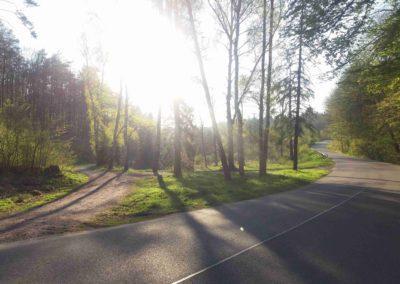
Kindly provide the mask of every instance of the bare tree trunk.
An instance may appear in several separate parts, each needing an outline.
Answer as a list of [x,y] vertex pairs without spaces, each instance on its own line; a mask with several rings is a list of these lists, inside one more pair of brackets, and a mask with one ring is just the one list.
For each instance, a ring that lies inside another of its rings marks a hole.
[[101,155],[100,150],[100,143],[101,145],[100,138],[100,134],[102,122],[101,110],[103,109],[103,106],[101,102],[100,97],[103,93],[104,83],[104,76],[105,62],[103,62],[101,70],[101,76],[100,87],[98,91],[96,93],[96,99],[98,104],[97,109],[98,107],[99,113],[96,109],[95,123],[96,122],[94,129],[95,142],[96,146],[96,156],[97,164],[101,163],[97,155]]
[[174,167],[173,171],[176,178],[181,178],[182,176],[181,161],[181,126],[180,115],[179,104],[178,100],[174,100],[174,119],[175,123],[174,138]]
[[218,148],[215,134],[214,133],[213,131],[213,146],[214,152],[213,150],[214,158],[214,165],[217,166],[218,166],[218,150],[217,150]]
[[196,54],[198,62],[201,75],[203,88],[205,93],[207,103],[210,114],[211,119],[214,132],[216,137],[216,141],[218,146],[219,151],[225,180],[231,180],[231,175],[226,156],[223,146],[221,137],[216,120],[214,111],[211,100],[211,97],[208,84],[206,77],[202,58],[196,29],[193,14],[191,3],[191,0],[186,0],[186,5],[187,5],[190,23],[192,35],[194,40]]
[[159,165],[160,154],[161,142],[161,107],[160,105],[158,112],[157,122],[156,133],[155,147],[154,151],[153,162],[152,168],[154,175],[158,175]]
[[208,166],[206,152],[204,138],[204,126],[202,122],[201,123],[201,145],[202,151],[204,162],[205,167],[208,168]]
[[244,152],[244,148],[243,129],[243,121],[242,112],[239,107],[237,114],[237,122],[238,142],[237,141],[238,147],[238,154],[239,170],[239,174],[243,177],[245,173],[244,169],[245,163]]
[[263,0],[263,39],[262,48],[261,71],[261,86],[259,98],[259,156],[259,176],[264,176],[266,173],[266,160],[264,148],[265,148],[264,143],[264,103],[265,81],[265,68],[266,34],[266,26],[267,10],[266,8],[267,4],[267,0]]
[[2,109],[5,99],[4,90],[5,82],[5,78],[6,60],[5,55],[4,53],[3,61],[2,72],[1,89],[1,107]]
[[95,147],[96,163],[99,164],[99,146],[98,123],[98,119],[97,108],[96,104],[94,100],[94,96],[91,89],[90,88],[89,84],[87,84],[87,89],[91,103],[92,111],[93,122],[94,138]]
[[126,154],[124,166],[124,171],[127,171],[129,168],[130,149],[129,148],[128,130],[129,116],[128,109],[129,111],[128,103],[129,101],[128,96],[128,92],[126,88],[125,93],[125,108],[124,127],[124,142],[126,149]]
[[291,72],[290,70],[289,75],[289,85],[288,104],[288,110],[289,128],[289,154],[290,160],[294,161],[293,160],[294,158],[293,147],[293,140],[292,129],[293,125],[292,118],[292,83],[291,78],[292,80]]
[[226,101],[227,115],[227,119],[228,151],[228,162],[230,170],[235,170],[234,158],[233,131],[233,123],[231,111],[232,86],[232,46],[233,48],[232,40],[230,40],[229,44],[228,57],[229,55],[228,62],[228,69],[227,92]]
[[234,47],[233,45],[234,51],[234,62],[235,64],[234,69],[235,73],[234,84],[235,89],[234,92],[234,97],[235,111],[237,119],[238,130],[237,131],[237,141],[238,155],[239,173],[242,177],[244,174],[244,156],[243,133],[243,120],[239,105],[239,49],[240,23],[240,18],[242,0],[237,0],[235,7],[235,32]]
[[[270,112],[271,106],[271,88],[272,66],[272,62],[273,40],[273,35],[274,31],[273,31],[274,0],[270,0],[270,14],[269,39],[268,62],[267,81],[267,85],[266,108],[266,116],[265,131],[264,136],[265,134],[264,142],[265,156],[266,164],[268,163],[269,149],[269,142],[270,124],[271,116]],[[267,164],[266,167],[267,169]]]
[[297,79],[296,110],[295,125],[294,134],[294,147],[293,168],[294,170],[298,170],[298,141],[300,130],[300,112],[300,107],[301,89],[302,67],[302,59],[303,37],[303,11],[301,11],[300,26],[299,45],[298,64]]
[[[283,123],[282,124],[280,128],[280,157],[282,158],[284,154],[284,145],[285,131]],[[283,120],[285,112],[285,98],[284,96],[281,102],[281,112],[280,116],[282,120]]]
[[112,150],[109,165],[109,169],[113,169],[114,165],[114,160],[116,155],[117,145],[118,134],[120,117],[121,108],[122,100],[122,85],[120,91],[120,92],[118,100],[118,105],[116,118],[113,136]]
[[[208,0],[209,4],[215,15],[219,23],[227,38],[228,42],[228,57],[227,80],[226,107],[227,131],[227,152],[228,164],[231,171],[236,170],[235,166],[234,155],[234,147],[233,128],[234,120],[232,117],[231,101],[232,99],[232,79],[233,43],[234,25],[235,27],[234,18],[234,1],[226,2],[227,6],[219,0]],[[214,4],[210,3],[213,2]]]
[[93,160],[93,155],[90,144],[91,129],[90,128],[90,119],[88,109],[89,108],[87,104],[86,98],[85,97],[82,101],[82,112],[83,116],[82,119],[82,123],[79,123],[79,124],[81,131],[81,138],[82,146],[81,150],[83,153],[86,160]]

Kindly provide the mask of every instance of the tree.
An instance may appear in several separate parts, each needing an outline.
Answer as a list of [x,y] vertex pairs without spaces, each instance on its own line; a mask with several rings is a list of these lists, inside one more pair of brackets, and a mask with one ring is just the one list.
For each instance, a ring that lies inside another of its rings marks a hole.
[[[265,162],[267,165],[269,155],[268,154],[269,142],[269,138],[271,119],[271,96],[272,74],[272,56],[273,46],[274,24],[274,0],[270,0],[270,14],[269,18],[270,22],[269,29],[269,37],[268,60],[267,83],[266,111],[265,129],[264,136],[265,134],[264,140]],[[266,164],[265,168],[266,170],[267,166]]]
[[300,130],[300,115],[301,101],[304,95],[303,91],[308,81],[304,77],[304,41],[306,41],[306,46],[310,49],[315,41],[315,35],[318,30],[318,23],[309,20],[308,15],[313,15],[317,12],[314,9],[313,2],[306,2],[302,0],[300,1],[293,1],[289,2],[289,6],[286,15],[286,20],[285,35],[289,40],[293,38],[293,45],[291,48],[294,52],[295,55],[297,51],[296,94],[295,116],[294,121],[293,156],[293,169],[298,171],[298,149]]
[[193,172],[195,168],[195,162],[196,154],[198,153],[197,148],[196,134],[198,133],[198,129],[195,125],[194,120],[194,112],[193,108],[186,104],[185,101],[181,100],[180,105],[180,119],[182,136],[181,138],[183,149],[183,168]]
[[214,166],[218,166],[218,148],[215,134],[213,131],[212,135],[213,141],[213,152]]
[[72,152],[77,155],[79,159],[89,161],[93,158],[90,145],[90,119],[82,81],[70,69],[68,63],[64,62],[56,55],[50,57],[42,50],[34,53],[31,58],[26,58],[22,55],[17,41],[10,30],[0,24],[0,135],[3,139],[0,143],[0,168],[7,170],[18,168],[22,170],[28,170],[37,171],[51,164],[60,164],[71,162]]
[[157,121],[156,132],[156,136],[154,148],[153,162],[152,167],[153,173],[154,175],[158,175],[159,165],[160,156],[161,142],[161,105],[158,110]]
[[192,7],[191,0],[186,0],[186,4],[188,12],[191,32],[194,42],[196,55],[199,66],[201,76],[202,80],[202,84],[204,91],[209,111],[214,133],[220,156],[221,162],[223,169],[224,178],[227,180],[231,180],[231,174],[222,142],[215,116],[208,84],[205,73],[203,61],[202,57],[196,29],[194,19]]
[[263,0],[262,33],[262,48],[261,71],[261,83],[258,106],[259,104],[259,135],[258,139],[259,149],[259,176],[264,176],[266,173],[266,159],[265,152],[264,121],[264,104],[265,82],[265,65],[266,43],[266,36],[267,32],[266,31],[267,9],[267,0]]
[[[20,9],[18,9],[16,5],[11,1],[6,0],[8,1],[2,1],[2,3],[7,5],[7,6],[1,9],[1,12],[11,13],[12,14],[16,17],[17,17],[21,24],[28,30],[30,34],[33,38],[37,38],[37,36],[36,32],[32,23],[26,16],[24,12]],[[32,0],[24,0],[23,3],[24,1],[25,6],[29,8],[32,7],[37,7],[38,5],[36,1]],[[1,22],[6,22],[7,24],[7,21],[3,21]]]
[[303,17],[304,13],[303,7],[301,7],[300,15],[299,32],[299,36],[298,34],[299,39],[298,58],[297,81],[296,98],[295,121],[294,132],[294,140],[293,145],[294,149],[293,154],[293,169],[298,171],[298,142],[300,131],[300,115],[301,83],[302,75],[303,67],[302,69],[303,60],[302,55],[303,57],[303,43],[304,21]]
[[125,90],[125,104],[124,123],[124,145],[125,143],[126,154],[124,166],[124,171],[126,171],[129,169],[130,155],[129,138],[128,133],[129,115],[129,111],[128,102],[129,104],[128,91],[126,87]]
[[365,42],[372,42],[367,48],[359,51],[357,57],[352,57],[350,66],[344,71],[335,90],[328,101],[327,107],[330,124],[329,128],[333,141],[332,145],[343,152],[366,156],[374,159],[398,163],[400,159],[400,103],[398,72],[400,65],[400,45],[398,41],[400,28],[400,15],[399,8],[388,9],[388,13],[380,22],[375,24],[365,36]]
[[[288,82],[288,90],[287,94],[288,98],[288,115],[289,129],[292,129],[293,125],[292,112],[292,89],[293,91],[292,84],[292,79],[291,62],[289,62]],[[289,133],[289,153],[290,160],[294,161],[294,153],[293,136],[291,130]]]
[[239,97],[239,47],[240,25],[242,9],[242,0],[237,0],[234,5],[235,17],[235,36],[233,46],[234,70],[234,100],[235,110],[237,121],[237,140],[238,154],[239,174],[243,176],[244,174],[244,156],[243,133],[243,120],[242,115],[240,110]]
[[176,100],[175,98],[173,107],[174,109],[174,119],[175,123],[174,138],[174,166],[173,170],[175,178],[181,178],[182,176],[182,162],[181,153],[182,149],[181,142],[182,137],[181,134],[181,120],[180,107],[180,103],[177,98]]
[[202,120],[201,122],[201,149],[204,161],[204,164],[205,168],[208,168],[207,158],[206,151],[205,143],[204,138],[204,126]]
[[122,84],[121,86],[118,98],[117,114],[116,114],[114,130],[113,134],[112,147],[110,158],[109,167],[110,170],[113,169],[114,165],[114,161],[117,155],[117,142],[119,130],[119,126],[120,116],[122,101]]
[[217,21],[222,29],[225,36],[227,40],[227,52],[228,56],[227,73],[227,82],[226,105],[227,135],[227,141],[228,163],[230,170],[235,170],[233,140],[233,124],[234,122],[232,116],[231,104],[232,96],[232,74],[233,52],[234,39],[235,35],[234,10],[234,1],[230,0],[224,1],[218,0],[208,1],[208,2],[216,17]]

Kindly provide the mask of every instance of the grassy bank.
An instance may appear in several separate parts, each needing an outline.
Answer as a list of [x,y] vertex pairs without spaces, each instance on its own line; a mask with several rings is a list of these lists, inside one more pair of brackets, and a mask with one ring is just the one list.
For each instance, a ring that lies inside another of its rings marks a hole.
[[132,189],[132,193],[122,200],[119,205],[95,217],[90,225],[97,226],[109,226],[149,219],[176,212],[203,208],[243,200],[250,199],[299,187],[314,181],[330,172],[326,167],[332,166],[332,161],[313,151],[309,151],[303,155],[300,161],[300,171],[293,171],[289,162],[277,164],[270,164],[268,176],[259,178],[256,168],[256,162],[248,162],[246,177],[240,177],[237,173],[233,174],[232,181],[225,182],[221,171],[198,171],[185,175],[180,179],[175,178],[169,173],[163,173],[164,185],[160,186],[158,179],[152,176],[138,179]]
[[71,170],[64,170],[60,176],[50,178],[43,175],[19,175],[8,173],[3,173],[0,177],[0,217],[15,213],[24,211],[47,203],[54,200],[62,197],[78,186],[83,184],[88,181],[88,177],[84,174],[75,172]]

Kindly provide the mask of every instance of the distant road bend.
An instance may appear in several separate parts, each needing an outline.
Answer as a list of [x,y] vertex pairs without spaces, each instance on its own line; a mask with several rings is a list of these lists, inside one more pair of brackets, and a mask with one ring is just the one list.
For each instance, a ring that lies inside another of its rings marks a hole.
[[315,148],[334,158],[336,165],[331,173],[317,182],[303,188],[252,200],[191,212],[175,214],[154,220],[111,228],[34,240],[0,244],[0,283],[107,283],[111,282],[142,283],[366,283],[400,283],[400,166],[351,157],[329,152],[325,143],[318,143]]

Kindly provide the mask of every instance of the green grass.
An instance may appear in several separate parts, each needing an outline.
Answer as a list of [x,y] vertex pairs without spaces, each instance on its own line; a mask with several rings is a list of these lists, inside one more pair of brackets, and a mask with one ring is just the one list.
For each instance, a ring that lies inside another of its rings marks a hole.
[[293,171],[289,162],[280,164],[270,164],[269,175],[259,178],[256,169],[256,162],[248,163],[246,177],[240,177],[237,173],[233,174],[232,181],[226,182],[220,171],[198,171],[185,175],[180,179],[175,178],[169,173],[163,173],[163,178],[165,185],[161,188],[156,178],[152,176],[139,179],[134,186],[131,193],[121,201],[119,205],[95,217],[90,225],[95,226],[109,226],[149,219],[176,212],[198,209],[243,200],[255,198],[303,186],[320,178],[330,172],[326,167],[332,166],[332,161],[313,151],[307,151],[300,161],[300,171]]
[[[29,209],[40,206],[67,195],[70,191],[78,186],[83,184],[88,181],[88,177],[84,174],[65,169],[61,177],[50,178],[40,177],[38,179],[40,184],[34,187],[34,189],[40,191],[42,195],[36,195],[32,192],[33,188],[29,190],[25,189],[20,185],[18,183],[13,185],[13,190],[9,191],[0,198],[0,216],[3,217],[7,215],[28,210]],[[12,180],[18,179],[20,180],[25,177],[11,176],[6,177]],[[4,180],[4,176],[0,177]]]

